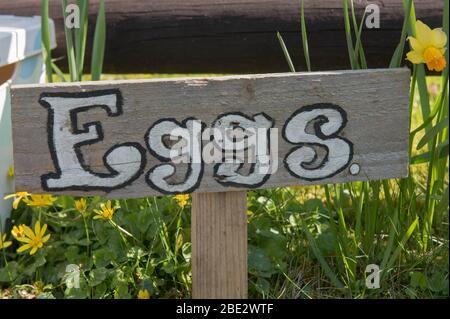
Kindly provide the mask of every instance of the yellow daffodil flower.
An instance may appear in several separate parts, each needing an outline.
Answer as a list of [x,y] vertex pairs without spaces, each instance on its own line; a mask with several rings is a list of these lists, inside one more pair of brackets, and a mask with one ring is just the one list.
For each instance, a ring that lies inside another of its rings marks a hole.
[[19,204],[21,200],[24,200],[30,196],[30,195],[32,195],[27,192],[16,192],[18,193],[8,195],[4,197],[5,200],[10,198],[14,198],[13,204],[13,208],[16,209],[17,209]]
[[176,195],[175,197],[178,202],[178,205],[182,208],[184,208],[188,203],[189,195],[185,194],[179,194],[181,195]]
[[1,230],[0,232],[0,250],[5,249],[11,245],[13,243],[10,241],[6,241],[6,234],[2,234]]
[[50,234],[45,235],[47,228],[47,224],[43,224],[42,229],[39,221],[36,221],[34,228],[34,232],[30,227],[24,225],[24,232],[25,236],[21,238],[17,238],[18,241],[25,243],[25,244],[18,248],[17,252],[19,253],[27,250],[31,248],[30,255],[35,254],[38,249],[42,248],[44,244],[49,240]]
[[87,207],[87,203],[86,199],[82,198],[80,199],[75,201],[74,206],[75,204],[75,209],[81,214],[83,215],[86,211]]
[[96,219],[99,219],[112,220],[113,215],[117,207],[113,207],[111,206],[111,202],[112,201],[108,200],[105,205],[104,203],[100,204],[100,210],[96,209],[93,210],[97,215],[92,218]]
[[50,195],[33,195],[33,194],[28,197],[30,198],[25,198],[24,201],[28,206],[41,207],[50,206],[58,199]]
[[412,50],[407,53],[407,59],[415,64],[425,63],[429,70],[441,72],[446,66],[446,60],[444,55],[446,50],[447,36],[445,32],[443,32],[441,28],[432,29],[418,19],[416,22],[416,37],[409,36],[408,39]]
[[139,290],[137,297],[139,299],[150,299],[150,294],[148,290],[146,289],[143,289]]
[[25,236],[25,226],[26,225],[22,224],[18,226],[14,226],[11,231],[11,233],[13,236],[13,237],[17,239],[22,238]]

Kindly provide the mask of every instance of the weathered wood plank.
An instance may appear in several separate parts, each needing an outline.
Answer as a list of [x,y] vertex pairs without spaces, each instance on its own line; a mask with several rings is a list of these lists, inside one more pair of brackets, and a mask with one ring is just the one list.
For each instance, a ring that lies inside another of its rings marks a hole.
[[[307,70],[301,45],[299,0],[148,0],[107,0],[106,5],[107,40],[104,67],[105,73],[243,73],[286,72],[288,68],[276,37],[277,30],[282,33],[297,70]],[[304,0],[304,7],[313,70],[345,69],[350,67],[345,37],[342,0]],[[387,67],[400,38],[404,15],[403,0],[375,1],[362,0],[354,2],[357,18],[362,17],[365,7],[371,3],[380,7],[380,28],[364,29],[362,33],[365,55],[371,67]],[[416,14],[421,20],[434,27],[442,26],[443,0],[415,0],[414,5]],[[55,22],[58,47],[53,53],[54,57],[63,57],[67,55],[61,0],[50,0],[50,16]],[[41,15],[41,1],[31,0],[0,1],[0,14]],[[87,45],[92,45],[99,0],[90,0],[88,40]],[[67,59],[58,59],[58,65],[67,70]],[[88,46],[85,67],[89,68],[91,50]]]
[[[164,193],[183,192],[214,192],[295,185],[304,185],[402,177],[407,175],[409,121],[408,98],[410,75],[408,69],[377,69],[377,70],[343,71],[301,74],[276,74],[197,78],[70,83],[29,86],[16,86],[12,90],[14,158],[17,189],[37,193],[97,194],[112,197],[142,197]],[[243,177],[225,165],[215,174],[213,164],[205,164],[202,171],[193,165],[188,175],[193,181],[189,189],[173,185],[184,181],[188,164],[177,164],[174,180],[168,180],[165,189],[161,177],[166,173],[153,169],[162,162],[154,155],[166,144],[158,134],[164,135],[164,125],[156,125],[159,120],[173,118],[180,123],[190,117],[200,120],[205,126],[234,124],[226,115],[234,112],[236,116],[244,114],[252,122],[271,123],[277,130],[278,152],[274,159],[278,160],[278,168],[275,173],[244,187],[239,186],[231,181]],[[58,167],[64,159],[71,161],[66,176],[72,175],[86,184],[74,186],[58,179]],[[103,156],[110,154],[110,164],[121,173],[114,177],[106,167]],[[110,106],[77,109],[93,102]],[[75,108],[72,118],[62,109]],[[87,136],[92,139],[97,137],[101,133],[97,141],[86,142]],[[74,142],[81,142],[79,147],[71,149]],[[51,149],[60,155],[52,158]],[[313,115],[318,109],[326,113]],[[302,119],[308,122],[302,130]],[[113,151],[112,147],[126,143]],[[317,132],[323,135],[317,140]],[[151,128],[151,139],[147,140]]]
[[247,193],[242,192],[200,193],[193,195],[192,202],[192,272],[193,286],[192,297],[198,299],[236,299],[247,298],[248,289],[247,252]]

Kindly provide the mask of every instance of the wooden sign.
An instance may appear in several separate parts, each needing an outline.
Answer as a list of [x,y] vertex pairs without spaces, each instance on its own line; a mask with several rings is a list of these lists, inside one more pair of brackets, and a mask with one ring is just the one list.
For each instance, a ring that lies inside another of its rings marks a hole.
[[12,90],[14,157],[17,190],[24,190],[34,193],[60,193],[82,195],[95,194],[118,198],[143,197],[151,195],[225,191],[404,177],[407,173],[409,120],[408,98],[410,75],[408,69],[381,69],[373,70],[309,73],[230,76],[221,77],[119,81],[15,86]]

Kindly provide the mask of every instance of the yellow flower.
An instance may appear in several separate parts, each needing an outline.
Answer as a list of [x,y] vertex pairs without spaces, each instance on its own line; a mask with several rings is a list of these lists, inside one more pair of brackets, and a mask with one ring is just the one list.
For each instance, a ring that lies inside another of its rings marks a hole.
[[0,250],[5,249],[11,245],[13,243],[10,241],[6,241],[6,234],[2,234],[1,230],[0,232]]
[[11,233],[16,239],[23,238],[25,235],[25,226],[26,225],[22,224],[18,226],[14,226],[12,230],[11,229]]
[[42,229],[38,220],[34,227],[34,232],[29,226],[24,226],[24,232],[25,236],[21,238],[16,238],[21,242],[26,243],[20,247],[17,251],[19,253],[31,249],[30,254],[31,255],[35,254],[38,249],[42,248],[44,243],[48,241],[50,237],[50,234],[45,235],[47,228],[47,224],[44,224]]
[[42,293],[43,291],[44,293],[45,285],[42,281],[37,281],[33,284],[34,290],[34,291],[38,294]]
[[181,195],[176,195],[175,197],[177,200],[180,207],[183,208],[188,204],[189,195],[187,194],[179,194]]
[[87,207],[87,203],[86,199],[82,198],[80,199],[75,201],[75,209],[83,215],[86,211]]
[[51,205],[58,199],[50,195],[30,195],[30,198],[25,198],[24,201],[28,206],[42,207]]
[[137,297],[139,299],[150,299],[150,294],[148,290],[146,289],[143,289],[139,290]]
[[430,29],[429,27],[419,20],[416,20],[416,37],[408,37],[409,42],[412,50],[407,53],[407,59],[415,64],[425,63],[429,70],[442,71],[446,66],[446,60],[444,55],[446,50],[447,39],[447,35],[443,32],[441,28]]
[[104,203],[100,204],[101,209],[100,210],[96,209],[94,209],[94,212],[98,215],[93,217],[95,218],[93,219],[99,219],[112,220],[113,215],[117,207],[111,207],[111,202],[112,201],[108,200],[105,205]]
[[8,195],[4,197],[5,200],[14,197],[13,206],[14,209],[17,209],[19,204],[21,200],[23,200],[27,199],[27,197],[31,195],[27,192],[16,192],[18,193]]
[[8,169],[8,176],[9,178],[13,178],[14,176],[14,167],[12,166],[11,165]]

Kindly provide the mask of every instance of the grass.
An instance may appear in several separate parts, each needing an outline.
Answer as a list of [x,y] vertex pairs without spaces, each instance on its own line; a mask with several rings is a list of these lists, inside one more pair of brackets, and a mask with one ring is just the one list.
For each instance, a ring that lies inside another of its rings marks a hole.
[[[410,104],[411,120],[410,152],[411,160],[409,177],[404,179],[351,183],[321,186],[284,188],[248,192],[249,282],[249,296],[260,298],[448,298],[449,241],[448,164],[448,66],[440,76],[426,77],[424,65],[416,65],[413,69]],[[49,225],[51,240],[33,256],[16,253],[17,244],[1,251],[0,270],[0,296],[7,298],[135,298],[139,290],[146,289],[153,298],[189,298],[191,289],[190,200],[186,205],[174,197],[167,196],[116,201],[117,209],[111,222],[93,219],[93,210],[106,200],[97,197],[87,198],[88,206],[82,213],[75,208],[75,198],[61,195],[54,204],[47,207],[35,208],[22,203],[12,216],[14,225],[32,225],[39,218]],[[96,26],[96,51],[92,75],[83,75],[85,33],[68,34],[68,56],[71,73],[65,76],[56,67],[47,52],[47,65],[53,65],[49,80],[120,79],[177,76],[173,75],[100,75],[103,55],[104,30]],[[351,1],[343,0],[343,15],[350,65],[355,69],[367,67],[361,35],[363,30]],[[404,0],[405,19],[397,48],[393,54],[389,67],[398,67],[404,58],[404,44],[407,36],[414,34],[414,1]],[[313,52],[309,51],[304,9],[301,2],[301,40],[308,70],[313,69]],[[366,289],[366,266],[377,263],[381,270],[380,289]],[[79,265],[82,286],[78,289],[67,286],[67,264]],[[277,34],[282,51],[290,68],[294,71],[294,62],[281,34]],[[448,4],[445,0],[444,17],[448,17]],[[100,12],[97,21],[102,24],[105,18]],[[448,18],[442,22],[448,35]]]

